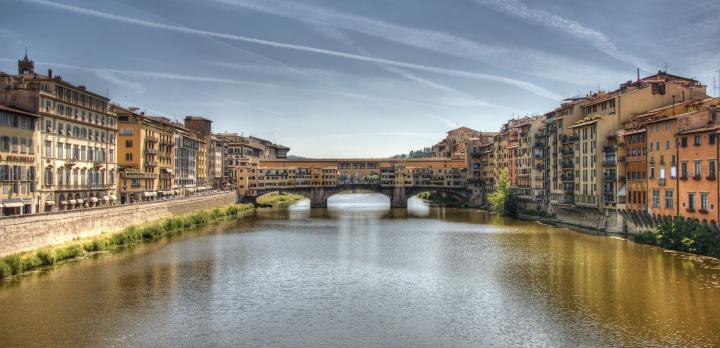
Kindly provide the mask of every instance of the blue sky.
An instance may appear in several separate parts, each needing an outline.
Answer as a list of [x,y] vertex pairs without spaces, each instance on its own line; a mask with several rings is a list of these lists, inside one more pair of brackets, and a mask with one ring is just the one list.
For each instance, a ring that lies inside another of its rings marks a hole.
[[720,67],[720,1],[638,1],[396,0],[334,1],[234,0],[81,1],[77,0],[0,0],[0,71],[15,72],[16,62],[27,46],[39,72],[51,68],[63,78],[109,96],[117,103],[180,119],[187,115],[202,115],[214,120],[215,131],[239,132],[271,139],[292,147],[292,154],[317,157],[389,156],[438,142],[446,131],[457,125],[492,131],[510,117],[550,111],[560,99],[598,89],[610,89],[633,77],[638,66],[645,75],[669,65],[669,72],[694,77],[709,85]]

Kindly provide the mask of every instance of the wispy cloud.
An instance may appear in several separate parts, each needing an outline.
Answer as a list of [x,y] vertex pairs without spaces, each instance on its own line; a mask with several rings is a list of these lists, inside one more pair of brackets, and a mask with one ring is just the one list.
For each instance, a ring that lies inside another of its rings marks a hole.
[[93,72],[97,77],[116,85],[126,88],[130,89],[136,93],[142,93],[146,91],[146,87],[141,84],[119,78],[115,73],[105,70],[97,70]]
[[404,68],[462,78],[477,80],[497,82],[513,86],[543,97],[555,100],[561,100],[561,96],[533,83],[500,76],[411,63],[387,59],[371,57],[330,50],[313,47],[260,39],[232,34],[195,29],[181,26],[158,23],[84,8],[41,0],[24,0],[24,1],[52,8],[119,22],[146,27],[189,34],[243,42],[272,47],[325,55],[357,61],[372,62],[380,63]]
[[593,46],[600,51],[618,60],[631,65],[637,66],[645,70],[651,70],[648,63],[641,59],[620,49],[617,45],[601,32],[587,27],[576,21],[570,20],[544,10],[539,10],[530,8],[518,0],[475,0],[475,2],[481,5],[490,7],[506,15],[519,18],[531,22],[536,23],[555,30],[559,31]]
[[295,2],[271,0],[254,1],[238,0],[217,0],[217,1],[262,12],[309,22],[333,28],[339,28],[375,37],[380,37],[398,43],[463,58],[472,57],[494,57],[505,50],[494,46],[481,44],[457,35],[450,34],[439,31],[414,28],[400,25],[316,6]]
[[280,0],[216,0],[218,2],[312,24],[316,31],[326,36],[348,44],[352,42],[343,31],[358,33],[408,46],[419,48],[472,61],[482,61],[491,65],[548,79],[577,84],[583,84],[576,79],[579,74],[597,77],[604,83],[624,78],[616,71],[565,56],[524,47],[496,44],[491,45],[481,44],[465,38],[440,31],[403,26],[375,19],[303,3]]

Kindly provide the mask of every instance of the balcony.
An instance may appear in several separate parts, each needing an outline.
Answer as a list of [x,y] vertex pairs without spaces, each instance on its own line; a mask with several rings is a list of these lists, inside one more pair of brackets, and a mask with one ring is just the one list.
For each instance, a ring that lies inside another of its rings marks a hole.
[[559,152],[561,152],[561,156],[566,157],[573,156],[574,154],[574,150],[572,149],[563,149]]
[[145,150],[146,155],[147,154],[151,154],[156,155],[158,154],[158,150],[153,148],[149,148]]
[[574,181],[574,174],[570,173],[568,173],[560,176],[562,181]]
[[615,166],[617,165],[617,161],[614,159],[605,159],[603,162],[603,166]]
[[617,178],[615,173],[605,173],[603,176],[605,181],[615,181]]
[[561,167],[564,169],[570,169],[574,168],[574,166],[573,162],[562,162]]
[[159,141],[158,137],[152,136],[147,136],[146,135],[145,140],[149,142],[156,143]]
[[158,163],[154,161],[146,161],[145,164],[147,167],[157,167],[158,165]]
[[607,152],[606,153],[610,152],[614,152],[616,151],[616,147],[614,146],[604,146],[603,148],[603,152]]
[[571,143],[575,142],[579,140],[579,138],[577,135],[573,135],[569,136],[565,135],[562,138],[562,143]]
[[604,194],[603,199],[604,203],[607,203],[612,204],[616,203],[615,197],[613,192],[613,194],[606,194],[608,193]]

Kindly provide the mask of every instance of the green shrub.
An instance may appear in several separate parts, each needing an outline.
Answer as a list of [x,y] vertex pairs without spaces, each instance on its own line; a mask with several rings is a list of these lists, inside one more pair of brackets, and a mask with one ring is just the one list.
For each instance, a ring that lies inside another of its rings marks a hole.
[[10,266],[3,260],[0,260],[0,279],[2,279],[8,277],[12,275],[12,270]]
[[656,233],[648,231],[636,235],[634,238],[634,241],[639,243],[646,244],[655,245],[656,243],[657,237]]
[[42,265],[42,261],[35,254],[31,254],[21,258],[23,271],[25,271],[33,269],[38,267]]
[[61,261],[70,259],[78,257],[83,255],[84,253],[83,249],[78,245],[71,245],[57,249],[55,255],[56,261]]
[[226,208],[226,215],[231,216],[233,216],[237,215],[238,211],[238,209],[236,206],[232,205]]
[[38,251],[37,251],[36,255],[41,262],[41,265],[53,265],[56,261],[54,252],[51,250],[40,250]]
[[21,273],[23,269],[22,266],[22,262],[19,256],[17,255],[11,255],[4,258],[4,262],[8,265],[13,275]]
[[96,240],[98,239],[87,242],[83,246],[83,250],[87,252],[96,252],[101,251],[105,249],[106,243],[104,240]]

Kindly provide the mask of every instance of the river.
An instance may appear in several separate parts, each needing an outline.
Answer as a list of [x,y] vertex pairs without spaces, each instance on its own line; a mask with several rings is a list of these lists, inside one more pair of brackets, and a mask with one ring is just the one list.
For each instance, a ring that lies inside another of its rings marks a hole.
[[370,194],[332,196],[328,209],[310,209],[306,200],[285,210],[261,211],[251,219],[224,222],[180,237],[87,258],[0,283],[0,346],[126,346],[361,347],[610,346],[720,346],[720,263],[676,254],[616,238],[588,235],[536,223],[500,218],[472,209],[432,208],[413,198],[407,210],[391,210],[386,197]]

